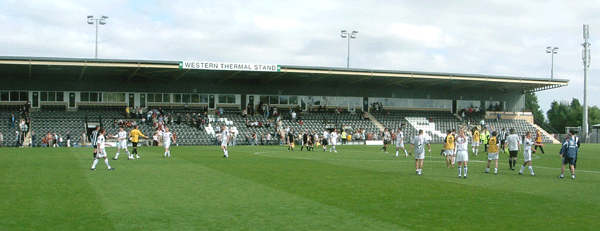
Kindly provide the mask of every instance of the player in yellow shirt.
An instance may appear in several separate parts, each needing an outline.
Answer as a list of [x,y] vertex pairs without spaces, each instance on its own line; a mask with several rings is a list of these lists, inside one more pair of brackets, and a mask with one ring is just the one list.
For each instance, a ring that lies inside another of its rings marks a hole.
[[472,145],[471,143],[472,149],[472,153],[476,155],[476,157],[478,153],[478,149],[480,142],[480,133],[476,127],[475,127],[473,131],[472,137]]
[[447,168],[451,168],[450,167],[454,168],[454,154],[455,142],[455,138],[453,135],[451,130],[447,130],[447,135],[445,138],[443,153],[446,156]]
[[545,154],[543,147],[542,140],[542,134],[539,129],[536,131],[535,146],[534,144],[535,148],[535,151],[537,151],[538,147],[541,149],[542,154]]
[[495,162],[495,174],[497,174],[498,168],[499,146],[498,148],[498,145],[497,132],[493,131],[491,135],[492,135],[488,141],[488,146],[489,144],[488,151],[488,160],[487,169],[486,167],[485,173],[489,173],[491,161],[494,160]]
[[129,136],[130,136],[133,148],[133,150],[129,157],[129,159],[133,159],[133,154],[136,154],[136,158],[140,158],[139,157],[137,150],[137,146],[139,141],[139,136],[143,137],[147,139],[148,137],[143,134],[139,131],[137,124],[132,131],[131,129]]

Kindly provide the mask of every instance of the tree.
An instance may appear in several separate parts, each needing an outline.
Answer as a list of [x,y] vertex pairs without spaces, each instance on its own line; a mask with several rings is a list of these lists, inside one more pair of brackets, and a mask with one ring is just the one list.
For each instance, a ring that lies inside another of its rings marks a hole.
[[[550,126],[559,132],[565,133],[565,127],[577,127],[582,126],[583,116],[583,108],[578,99],[575,98],[569,103],[566,101],[557,102],[555,101],[552,102],[550,110],[548,110],[547,114]],[[600,108],[595,106],[588,108],[588,120],[590,125],[600,124]]]
[[534,117],[535,121],[536,124],[543,123],[544,123],[545,120],[544,115],[542,111],[539,106],[538,99],[535,93],[529,93],[525,95],[525,108],[530,111],[531,111]]

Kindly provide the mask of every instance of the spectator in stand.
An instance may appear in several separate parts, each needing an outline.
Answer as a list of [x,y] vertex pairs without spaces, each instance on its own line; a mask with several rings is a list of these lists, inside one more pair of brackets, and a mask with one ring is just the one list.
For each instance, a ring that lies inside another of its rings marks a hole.
[[224,114],[224,109],[221,107],[218,109],[219,111],[220,116],[223,116]]
[[148,110],[147,117],[147,121],[151,121],[151,120],[153,116],[153,110]]
[[42,139],[42,147],[48,147],[48,141],[46,137],[44,136]]
[[16,123],[16,119],[14,115],[15,114],[11,114],[10,118],[9,116],[9,121],[11,128],[14,128]]
[[295,111],[292,111],[291,115],[292,121],[295,121],[293,122],[297,121],[297,115]]
[[16,135],[16,139],[15,140],[16,142],[15,147],[19,147],[21,146],[20,141],[20,139],[21,141],[20,136],[18,131],[15,131]]
[[257,145],[258,145],[257,140],[257,136],[256,132],[253,132],[251,138],[251,144],[252,146]]
[[0,147],[3,147],[3,143],[4,139],[2,133],[0,133]]
[[245,110],[242,110],[241,114],[243,119],[244,118],[245,119],[246,118],[248,113],[247,114],[247,109],[243,109]]
[[84,147],[85,147],[85,144],[87,140],[87,136],[85,132],[83,132],[81,138],[81,146]]
[[138,113],[136,118],[138,118],[138,119],[143,117],[143,107],[139,107],[138,112],[136,113]]
[[126,118],[129,118],[127,119],[131,118],[130,109],[131,108],[127,107],[125,109]]
[[300,126],[303,126],[304,122],[301,120],[298,122]]
[[66,137],[67,147],[71,147],[71,139],[70,134],[67,130],[66,135]]
[[367,134],[367,140],[373,140],[374,136],[372,132],[371,132]]
[[30,142],[29,146],[32,147],[36,147],[35,143],[36,137],[35,133],[32,131],[31,133]]

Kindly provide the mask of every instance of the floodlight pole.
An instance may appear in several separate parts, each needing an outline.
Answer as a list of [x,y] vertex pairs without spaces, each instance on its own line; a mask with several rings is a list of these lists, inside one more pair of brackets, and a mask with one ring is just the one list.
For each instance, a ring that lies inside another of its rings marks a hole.
[[584,86],[583,109],[583,134],[586,144],[588,141],[588,118],[587,95],[587,73],[591,60],[591,56],[589,46],[592,45],[588,42],[589,36],[589,25],[583,24],[583,37],[585,41],[582,45],[584,48],[582,54],[583,63],[584,67]]
[[87,19],[88,24],[95,24],[96,39],[95,42],[95,59],[97,59],[98,49],[98,25],[104,25],[106,24],[105,21],[108,17],[106,16],[102,16],[101,18],[97,19],[92,17],[94,16],[88,16]]
[[347,51],[348,49],[347,62],[347,68],[349,68],[350,52],[350,39],[355,39],[358,32],[359,31],[353,31],[350,33],[349,34],[346,30],[342,30],[341,33],[341,38],[347,38],[347,42],[348,46]]
[[557,54],[559,48],[557,47],[547,47],[546,53],[551,53],[552,58],[551,75],[551,79],[553,79],[553,74],[554,58],[554,54]]

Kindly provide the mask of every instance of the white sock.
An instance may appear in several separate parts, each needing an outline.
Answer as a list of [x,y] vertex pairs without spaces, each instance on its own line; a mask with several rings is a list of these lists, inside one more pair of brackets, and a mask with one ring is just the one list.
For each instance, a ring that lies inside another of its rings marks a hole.
[[129,151],[128,151],[125,152],[128,154],[129,157],[130,153]]
[[404,150],[406,157],[408,154],[406,150],[405,150]]
[[108,158],[105,158],[105,161],[104,161],[108,168],[109,170],[111,168],[109,164]]
[[395,156],[397,157],[399,153],[399,151],[396,151],[396,155]]
[[465,178],[467,175],[468,167],[466,166],[464,166],[464,174]]
[[96,160],[95,158],[92,166],[92,169],[96,169],[95,168],[98,162],[98,161],[97,157]]
[[120,153],[118,152],[117,152],[114,158],[117,159]]
[[166,158],[167,154],[167,151],[165,151],[164,155]]
[[495,173],[499,172],[498,171],[498,168],[495,168]]
[[522,173],[524,171],[525,167],[526,166],[522,165],[520,171],[518,171]]
[[170,151],[171,150],[167,151],[167,155],[170,156]]
[[533,174],[534,173],[533,170],[532,166],[530,164],[528,167],[531,173]]
[[489,172],[490,168],[488,168],[490,167],[486,168],[486,172]]
[[475,155],[478,155],[478,149],[475,149]]
[[459,165],[458,170],[459,176],[463,175],[462,174],[462,169]]
[[225,156],[229,157],[228,156],[228,150],[225,150]]

